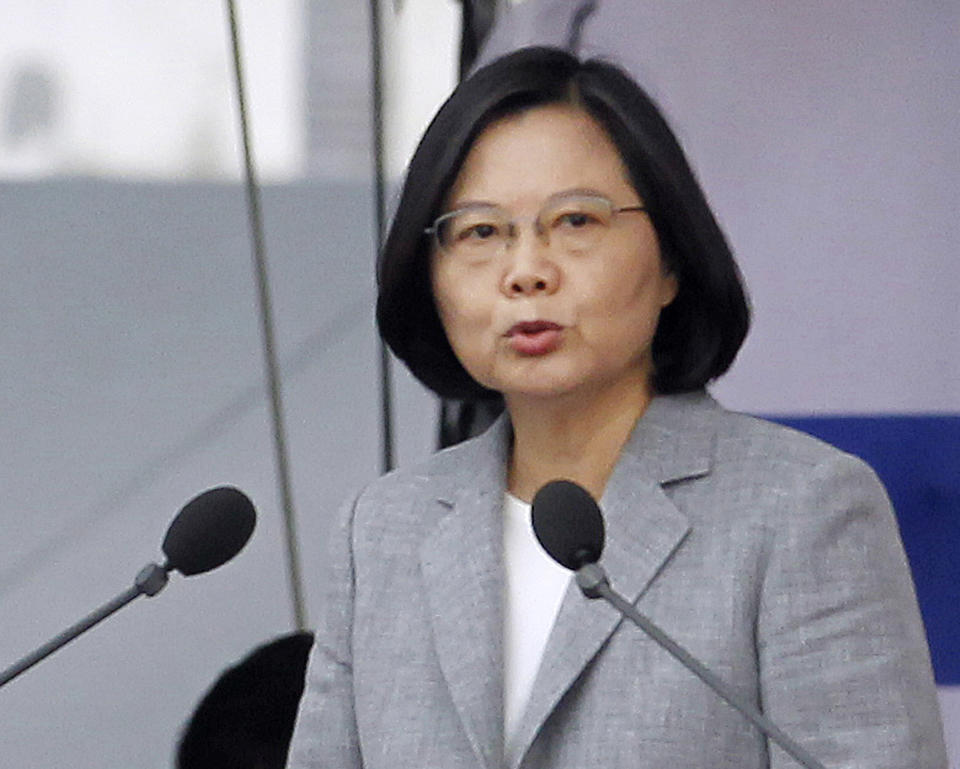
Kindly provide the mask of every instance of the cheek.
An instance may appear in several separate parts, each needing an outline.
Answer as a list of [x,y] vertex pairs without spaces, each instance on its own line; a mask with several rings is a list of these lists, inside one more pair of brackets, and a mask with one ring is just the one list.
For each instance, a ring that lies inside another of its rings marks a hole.
[[431,269],[431,286],[434,303],[443,328],[449,334],[453,311],[457,305],[456,298],[452,295],[450,279],[433,263]]
[[488,327],[490,319],[490,309],[477,291],[471,290],[469,281],[452,279],[447,275],[437,275],[434,280],[433,285],[435,301],[439,317],[452,347],[459,356],[463,350],[476,346],[480,341],[480,336],[483,330]]
[[585,331],[597,345],[619,349],[639,345],[643,350],[649,345],[657,326],[662,308],[674,295],[672,283],[668,277],[661,274],[658,263],[640,267],[634,262],[631,267],[606,273],[602,280],[594,282],[581,295],[581,319]]
[[448,341],[454,354],[462,366],[475,380],[488,387],[496,387],[490,376],[496,354],[494,336],[490,332],[491,326],[489,314],[467,300],[463,295],[455,296],[446,294],[442,297],[438,294],[436,300],[439,316]]
[[625,264],[615,265],[599,274],[592,275],[590,280],[581,281],[582,288],[579,293],[584,304],[591,306],[595,314],[610,318],[620,317],[624,313],[636,314],[654,306],[659,308],[661,291],[660,285],[661,279],[655,266],[639,265],[635,261]]

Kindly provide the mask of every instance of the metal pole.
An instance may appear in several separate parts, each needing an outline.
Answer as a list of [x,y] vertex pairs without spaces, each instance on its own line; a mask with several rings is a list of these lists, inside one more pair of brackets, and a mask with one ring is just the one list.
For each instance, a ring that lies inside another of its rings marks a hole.
[[267,269],[259,191],[255,173],[248,125],[239,35],[234,0],[226,0],[230,29],[235,80],[239,111],[245,169],[245,182],[255,270],[259,297],[260,319],[272,420],[277,479],[285,530],[288,579],[292,597],[294,619],[298,630],[305,630],[307,622],[304,605],[301,572],[284,426],[279,369],[275,348],[271,301]]
[[[386,225],[383,120],[382,59],[382,34],[380,22],[378,0],[370,0],[371,31],[372,113],[375,196],[375,217],[377,252],[379,254]],[[385,474],[394,468],[391,369],[389,353],[383,341],[379,339],[379,365],[381,404],[381,469]]]

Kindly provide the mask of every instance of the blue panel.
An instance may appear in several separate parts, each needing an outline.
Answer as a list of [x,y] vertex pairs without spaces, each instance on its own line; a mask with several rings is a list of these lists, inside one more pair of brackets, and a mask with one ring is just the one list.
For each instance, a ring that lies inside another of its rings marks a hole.
[[934,670],[939,684],[960,684],[960,416],[925,416],[879,416],[773,417],[774,421],[805,431],[864,459],[873,467],[885,483],[896,510],[906,551],[910,561],[929,640]]

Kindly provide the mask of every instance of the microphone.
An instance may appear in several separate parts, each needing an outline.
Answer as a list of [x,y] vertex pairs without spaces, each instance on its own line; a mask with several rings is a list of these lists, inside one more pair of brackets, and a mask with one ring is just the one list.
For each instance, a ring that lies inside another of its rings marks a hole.
[[722,699],[735,708],[765,735],[807,769],[826,769],[821,763],[694,657],[611,587],[608,577],[598,562],[602,553],[605,535],[602,513],[592,496],[576,483],[566,480],[555,480],[544,485],[533,498],[531,516],[535,535],[548,554],[567,569],[574,571],[577,584],[588,599],[603,598],[712,689]]
[[229,561],[243,548],[253,533],[256,521],[256,511],[248,497],[236,488],[223,486],[205,491],[184,505],[168,528],[161,547],[167,559],[164,564],[149,563],[136,575],[133,586],[96,610],[36,650],[0,673],[0,688],[69,642],[141,595],[154,596],[167,584],[169,572],[175,570],[186,576],[207,572]]
[[237,488],[224,486],[207,490],[190,501],[184,506],[169,526],[162,544],[162,550],[167,558],[166,571],[175,570],[187,577],[213,570],[233,558],[245,545],[253,533],[256,521],[256,513],[253,505],[247,496]]
[[555,480],[543,486],[534,497],[531,510],[532,522],[535,535],[543,548],[553,559],[569,570],[576,571],[586,564],[598,562],[605,543],[605,529],[602,514],[596,502],[588,492],[576,483],[566,480]]

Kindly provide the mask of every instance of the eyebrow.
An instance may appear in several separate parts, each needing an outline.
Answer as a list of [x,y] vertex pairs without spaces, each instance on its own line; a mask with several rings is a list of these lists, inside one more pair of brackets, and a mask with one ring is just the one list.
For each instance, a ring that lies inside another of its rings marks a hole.
[[[544,205],[552,201],[568,197],[577,197],[577,196],[609,198],[607,194],[596,189],[590,188],[569,188],[551,194],[545,198],[541,205]],[[468,199],[451,206],[448,211],[454,211],[467,210],[477,208],[487,208],[491,207],[495,208],[506,209],[502,204],[484,200],[470,200]]]
[[479,208],[502,208],[501,205],[493,202],[480,200],[466,200],[449,207],[447,212],[467,210]]
[[609,199],[609,195],[599,190],[591,188],[571,188],[553,194],[548,197],[547,201],[559,198],[571,196],[600,197],[605,199]]

